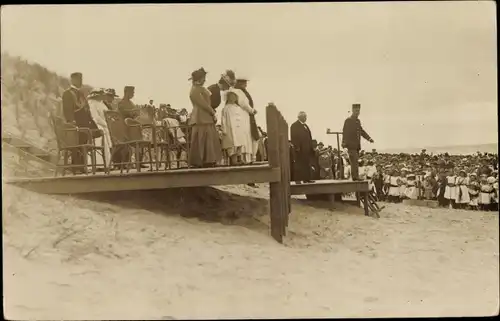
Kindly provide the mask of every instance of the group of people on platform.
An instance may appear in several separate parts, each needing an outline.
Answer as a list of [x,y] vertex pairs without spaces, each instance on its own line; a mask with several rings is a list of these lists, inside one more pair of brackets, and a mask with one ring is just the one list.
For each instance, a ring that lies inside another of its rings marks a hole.
[[[156,109],[151,99],[146,105],[135,105],[132,100],[136,91],[134,86],[125,86],[123,98],[116,105],[112,102],[118,97],[114,89],[94,89],[86,96],[82,90],[83,76],[78,72],[71,74],[71,85],[62,95],[62,113],[65,121],[81,128],[90,128],[92,137],[80,132],[79,144],[87,144],[91,138],[102,138],[105,144],[106,165],[128,163],[131,159],[131,153],[127,147],[120,147],[124,150],[110,152],[112,143],[105,116],[107,110],[117,110],[126,119],[132,119],[142,124],[164,125],[168,128],[179,128],[175,136],[190,145],[188,158],[190,167],[211,167],[227,163],[231,165],[251,164],[259,160],[266,160],[266,135],[256,123],[255,116],[257,112],[252,97],[247,89],[248,77],[237,76],[231,69],[222,74],[218,82],[205,88],[205,84],[207,72],[201,68],[190,73],[192,85],[189,95],[193,108],[190,114],[185,108],[178,111],[163,103]],[[74,172],[80,174],[83,170],[83,154],[76,148],[71,154],[71,158]],[[220,124],[217,126],[216,109],[222,104]],[[151,132],[144,131],[143,135],[146,140],[151,139]]]
[[[191,145],[189,158],[191,166],[202,167],[211,167],[220,164],[226,154],[230,165],[252,164],[257,161],[257,154],[265,155],[265,150],[262,144],[262,134],[256,123],[255,116],[257,114],[252,97],[247,89],[248,79],[229,70],[222,74],[218,82],[205,88],[206,77],[207,73],[203,67],[192,72],[191,77],[192,87],[189,95],[193,108],[189,122],[192,127],[190,139]],[[222,104],[220,125],[217,126],[216,110]]]
[[361,108],[360,104],[352,104],[352,115],[346,119],[344,123],[342,139],[342,146],[346,152],[341,159],[337,160],[335,151],[330,147],[325,149],[323,143],[317,143],[312,137],[311,131],[309,127],[306,123],[307,119],[307,114],[302,111],[299,113],[297,121],[292,124],[290,128],[290,155],[292,171],[291,175],[293,181],[298,184],[314,182],[315,179],[341,179],[344,175],[345,168],[344,164],[347,162],[357,165],[350,168],[350,175],[353,180],[359,180],[358,164],[361,148],[361,136],[373,144],[374,141],[362,127],[359,117]]

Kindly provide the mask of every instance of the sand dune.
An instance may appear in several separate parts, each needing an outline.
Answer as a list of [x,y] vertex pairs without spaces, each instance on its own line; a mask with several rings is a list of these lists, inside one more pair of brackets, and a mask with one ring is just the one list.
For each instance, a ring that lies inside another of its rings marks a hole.
[[489,315],[497,314],[499,297],[498,218],[497,213],[480,213],[388,205],[379,220],[364,217],[360,209],[340,204],[333,210],[324,204],[295,200],[285,245],[278,244],[268,234],[268,215],[267,186],[261,185],[257,190],[242,186],[161,191],[114,193],[81,197],[41,195],[10,186],[3,186],[4,286],[5,315],[10,319],[126,319],[306,317],[458,316]]

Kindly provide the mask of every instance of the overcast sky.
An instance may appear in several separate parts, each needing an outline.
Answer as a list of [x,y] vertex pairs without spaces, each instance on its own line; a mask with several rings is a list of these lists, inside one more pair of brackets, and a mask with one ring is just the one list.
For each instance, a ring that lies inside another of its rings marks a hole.
[[23,56],[63,75],[76,71],[84,72],[84,82],[96,87],[114,87],[121,94],[125,85],[136,85],[136,103],[145,103],[150,97],[157,103],[171,103],[174,108],[192,108],[188,98],[190,85],[188,81],[191,71],[202,66],[209,72],[207,85],[216,82],[225,69],[231,68],[250,77],[249,88],[259,112],[257,120],[265,128],[265,105],[272,100],[291,124],[300,110],[308,111],[309,123],[315,137],[333,145],[335,138],[325,134],[327,127],[340,131],[352,103],[362,103],[361,119],[364,127],[377,142],[373,145],[364,144],[366,148],[414,147],[497,142],[497,84],[495,3],[487,1],[449,2],[316,3],[244,4],[112,5],[2,6],[1,27],[1,50]]

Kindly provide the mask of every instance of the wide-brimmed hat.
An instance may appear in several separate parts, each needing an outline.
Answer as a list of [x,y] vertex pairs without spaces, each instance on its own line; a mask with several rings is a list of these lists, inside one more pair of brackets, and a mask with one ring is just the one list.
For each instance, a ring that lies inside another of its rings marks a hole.
[[235,81],[236,81],[236,77],[234,71],[230,70],[226,70],[226,72],[221,75],[221,78],[225,81],[227,85],[231,86],[234,85]]
[[248,76],[244,74],[239,74],[238,72],[238,74],[235,79],[237,80],[235,81],[249,81],[249,77]]
[[191,77],[187,80],[191,80],[195,81],[199,80],[203,77],[206,76],[207,72],[205,71],[203,67],[202,67],[197,70],[196,70],[191,73]]
[[87,97],[87,99],[92,99],[97,97],[102,96],[105,94],[104,89],[94,89],[92,90],[91,90]]
[[114,97],[119,97],[116,93],[115,89],[111,88],[108,88],[104,90],[104,94],[106,95],[110,95]]

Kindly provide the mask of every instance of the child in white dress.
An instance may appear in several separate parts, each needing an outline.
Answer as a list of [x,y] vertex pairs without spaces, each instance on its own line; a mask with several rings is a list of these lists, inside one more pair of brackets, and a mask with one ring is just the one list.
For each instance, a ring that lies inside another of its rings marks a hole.
[[456,203],[456,207],[461,209],[465,209],[468,204],[470,203],[470,199],[468,187],[468,179],[464,170],[460,170],[459,175],[456,179],[456,197],[455,201]]
[[479,195],[480,189],[480,185],[478,181],[477,180],[477,175],[473,173],[471,173],[469,177],[469,182],[468,187],[470,200],[469,205],[472,210],[477,210],[478,208]]
[[395,170],[394,169],[389,177],[389,185],[388,198],[390,202],[397,203],[400,201],[400,186],[401,182],[400,178],[397,174],[397,171]]
[[418,194],[419,196],[417,185],[416,175],[414,174],[408,174],[407,177],[407,184],[406,188],[405,193],[406,198],[410,199],[414,199],[414,200],[418,199]]
[[446,178],[447,184],[445,188],[444,198],[446,199],[447,205],[451,208],[455,208],[455,201],[457,196],[456,189],[456,180],[457,176],[454,174],[452,170],[450,170]]
[[479,206],[480,210],[486,211],[489,210],[491,202],[491,194],[493,189],[492,185],[488,183],[488,180],[487,175],[483,174],[482,176],[481,174],[480,192],[479,199]]

